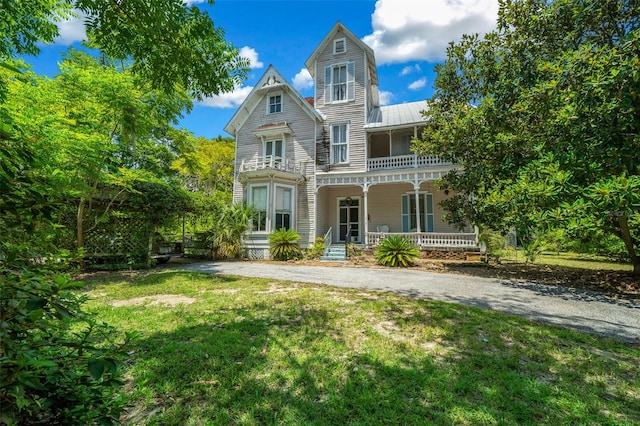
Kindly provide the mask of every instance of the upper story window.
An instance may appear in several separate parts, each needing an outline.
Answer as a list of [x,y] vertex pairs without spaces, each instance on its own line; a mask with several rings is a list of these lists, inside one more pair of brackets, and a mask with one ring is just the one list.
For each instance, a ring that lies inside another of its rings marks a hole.
[[339,102],[352,100],[355,99],[355,67],[353,62],[350,62],[331,66],[325,68],[325,103]]
[[263,151],[264,153],[265,162],[272,163],[270,166],[273,167],[281,164],[283,160],[284,154],[284,144],[282,139],[276,139],[272,140],[268,140],[264,141]]
[[333,164],[340,163],[348,163],[348,123],[342,123],[340,124],[335,124],[331,126],[330,143],[331,141],[331,159]]
[[346,51],[346,38],[340,38],[334,40],[333,49],[333,53],[336,54],[345,53]]
[[281,113],[283,104],[282,93],[278,93],[278,94],[269,95],[268,98],[267,110],[267,114]]

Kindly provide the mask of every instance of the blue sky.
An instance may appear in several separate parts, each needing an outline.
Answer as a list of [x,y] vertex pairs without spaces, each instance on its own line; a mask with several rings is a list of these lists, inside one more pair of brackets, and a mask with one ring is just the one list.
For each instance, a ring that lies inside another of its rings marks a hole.
[[[251,60],[252,68],[246,81],[232,93],[221,95],[195,104],[192,112],[181,120],[179,127],[185,127],[197,136],[214,137],[219,135],[228,136],[223,128],[251,89],[269,65],[273,65],[304,96],[313,96],[313,89],[308,74],[304,69],[304,62],[338,20],[375,50],[382,103],[391,104],[428,99],[432,94],[434,77],[433,66],[444,59],[448,42],[459,39],[463,33],[487,32],[494,28],[497,15],[497,0],[288,0],[284,1],[264,0],[217,0],[213,7],[202,0],[186,0],[186,2],[207,11],[215,25],[225,30],[225,38],[240,50],[242,54]],[[55,45],[45,46],[37,57],[25,58],[39,74],[55,75],[61,52],[83,38],[84,32],[81,18],[59,24],[60,36]]]

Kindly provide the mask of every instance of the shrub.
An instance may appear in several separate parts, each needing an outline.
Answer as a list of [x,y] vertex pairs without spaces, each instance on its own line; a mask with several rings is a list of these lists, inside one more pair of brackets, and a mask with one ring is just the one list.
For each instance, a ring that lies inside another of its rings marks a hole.
[[359,246],[354,243],[348,243],[347,246],[347,257],[349,258],[353,258],[362,256],[363,252],[363,251]]
[[325,249],[324,237],[317,237],[314,244],[307,251],[305,257],[308,259],[318,259],[324,255]]
[[298,243],[301,237],[295,230],[282,228],[275,231],[269,235],[270,253],[273,259],[284,261],[294,259],[300,259],[303,253]]
[[82,311],[81,306],[86,296],[79,296],[70,290],[79,285],[62,275],[51,275],[46,271],[22,270],[20,274],[0,266],[0,310],[4,319],[0,337],[0,407],[0,424],[112,424],[117,422],[126,402],[117,392],[122,383],[118,365],[126,356],[124,346],[133,335],[121,339],[112,327],[97,321],[93,315]]
[[400,267],[404,267],[413,266],[420,253],[419,249],[412,243],[403,237],[399,236],[387,236],[380,244],[375,252],[375,256],[378,264],[385,266]]
[[215,251],[221,258],[237,258],[242,257],[243,251],[243,247],[242,240],[245,234],[249,229],[254,211],[253,207],[243,204],[234,204],[224,207],[221,215],[217,232],[212,240],[212,252]]
[[525,258],[525,263],[534,263],[540,255],[545,249],[545,245],[543,239],[536,236],[532,236],[528,238],[521,241],[521,247],[523,251]]
[[500,263],[500,258],[506,255],[508,246],[508,241],[507,237],[498,232],[491,230],[484,230],[479,236],[479,241],[485,245],[488,254],[492,255]]

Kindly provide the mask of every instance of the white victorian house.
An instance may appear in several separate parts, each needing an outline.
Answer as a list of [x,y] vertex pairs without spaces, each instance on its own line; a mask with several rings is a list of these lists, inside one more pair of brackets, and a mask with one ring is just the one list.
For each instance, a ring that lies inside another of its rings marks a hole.
[[477,248],[477,233],[469,227],[461,232],[442,220],[443,212],[438,203],[447,196],[432,184],[455,166],[441,161],[436,157],[420,157],[411,152],[409,140],[420,135],[425,121],[422,111],[426,109],[426,101],[380,106],[376,65],[373,50],[338,22],[304,63],[315,81],[315,97],[304,99],[273,66],[269,67],[224,129],[236,138],[234,202],[244,201],[255,208],[257,213],[245,242],[248,258],[268,258],[268,234],[281,227],[294,229],[302,236],[301,245],[307,247],[314,243],[316,237],[324,237],[327,245],[349,241],[374,247],[385,235],[402,234],[423,248]]

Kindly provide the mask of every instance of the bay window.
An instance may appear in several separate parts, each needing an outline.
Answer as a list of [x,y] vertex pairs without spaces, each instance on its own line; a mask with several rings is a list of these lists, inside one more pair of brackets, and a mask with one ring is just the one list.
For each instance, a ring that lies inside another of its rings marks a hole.
[[248,204],[252,206],[254,210],[254,214],[252,219],[251,228],[252,231],[263,232],[267,231],[267,216],[268,194],[268,185],[256,185],[250,187],[248,200]]

